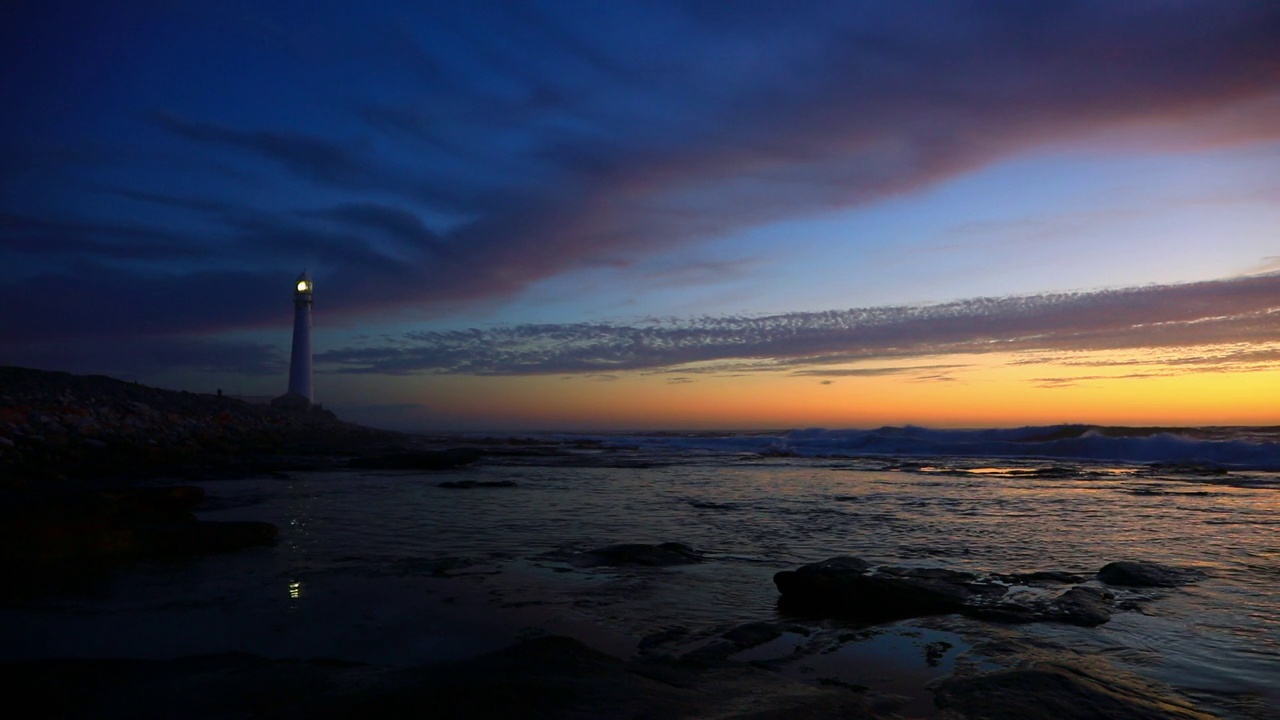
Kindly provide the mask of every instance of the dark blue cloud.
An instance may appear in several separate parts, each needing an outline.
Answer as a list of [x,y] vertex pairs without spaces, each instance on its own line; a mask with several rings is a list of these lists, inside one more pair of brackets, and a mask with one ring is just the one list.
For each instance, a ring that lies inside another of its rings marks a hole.
[[[279,323],[279,280],[311,266],[326,289],[327,313],[357,317],[403,308],[439,313],[468,302],[513,296],[538,281],[593,264],[631,261],[764,222],[864,203],[922,187],[1038,146],[1138,121],[1166,121],[1198,129],[1195,143],[1237,141],[1241,127],[1208,137],[1195,123],[1201,114],[1280,94],[1280,4],[1205,2],[1174,3],[816,3],[801,12],[774,2],[373,4],[295,14],[287,3],[231,2],[200,10],[168,4],[125,3],[110,10],[73,3],[28,3],[6,11],[0,103],[0,175],[1,343],[72,340],[85,336],[163,337]],[[439,356],[406,358],[404,369],[497,372],[602,368],[595,346],[546,359],[497,353],[491,338],[479,358],[460,340],[431,345]],[[752,346],[691,325],[654,348],[634,327],[583,330],[635,343],[612,361],[625,368],[732,355]],[[834,352],[809,330],[788,341],[770,324],[760,354]],[[968,337],[955,319],[914,318],[919,336]],[[1246,131],[1275,140],[1278,125],[1252,122]],[[237,288],[229,302],[203,303],[204,293]],[[862,317],[858,331],[877,347],[877,325]],[[395,372],[395,358],[370,357],[365,365]],[[887,327],[904,332],[902,309]]]

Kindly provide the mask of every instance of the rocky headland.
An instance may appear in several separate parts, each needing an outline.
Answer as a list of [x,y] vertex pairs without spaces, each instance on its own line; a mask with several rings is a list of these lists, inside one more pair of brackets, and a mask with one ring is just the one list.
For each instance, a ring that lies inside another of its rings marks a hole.
[[342,422],[323,408],[279,408],[218,395],[163,390],[102,376],[84,376],[14,367],[0,367],[0,477],[9,483],[57,480],[131,480],[160,477],[208,478],[335,462],[345,456],[392,452],[403,449],[408,439],[403,435]]

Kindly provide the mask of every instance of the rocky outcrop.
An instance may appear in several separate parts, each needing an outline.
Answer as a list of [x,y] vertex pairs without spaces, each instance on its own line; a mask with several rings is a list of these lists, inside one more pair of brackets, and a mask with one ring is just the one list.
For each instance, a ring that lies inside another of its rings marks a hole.
[[191,511],[203,500],[204,492],[199,487],[179,486],[99,489],[69,488],[7,489],[0,493],[0,559],[11,566],[50,568],[60,563],[128,558],[202,554],[230,551],[272,543],[279,532],[275,525],[263,522],[200,522]]
[[993,621],[1013,623],[1052,622],[1088,627],[1098,626],[1111,620],[1114,597],[1110,592],[1094,586],[1079,585],[1070,588],[1053,598],[1038,598],[1028,601],[1002,601],[992,605],[978,605],[962,607],[959,612],[973,618]]
[[[1116,594],[1104,587],[1087,583],[1087,576],[1060,571],[984,575],[939,568],[908,568],[874,565],[856,557],[837,557],[775,574],[774,581],[781,595],[779,605],[784,611],[843,618],[872,623],[923,616],[956,613],[978,619],[1010,623],[1052,622],[1091,627],[1109,622],[1116,607]],[[1147,587],[1183,584],[1203,576],[1196,571],[1148,563],[1117,562],[1106,565],[1097,576],[1107,584]],[[1054,586],[1068,586],[1055,594]]]
[[681,565],[701,562],[703,558],[701,554],[683,543],[668,542],[655,545],[638,543],[617,544],[599,548],[583,553],[572,560],[572,564],[581,567],[614,566],[643,566],[660,567]]
[[1097,574],[1098,579],[1109,585],[1133,587],[1174,587],[1193,583],[1205,577],[1204,573],[1195,569],[1175,567],[1152,562],[1119,561],[1106,564]]
[[101,376],[84,376],[0,366],[0,480],[33,481],[88,478],[195,477],[235,475],[274,468],[280,461],[297,456],[339,456],[363,453],[373,447],[401,441],[400,434],[369,429],[336,420],[331,413],[319,409],[297,410],[278,409],[221,395],[168,391]]
[[838,557],[806,565],[794,571],[783,571],[774,575],[774,582],[782,596],[780,605],[791,611],[816,612],[872,622],[958,612],[981,598],[997,598],[1008,590],[1006,586],[971,573],[935,568],[874,567],[859,558]]

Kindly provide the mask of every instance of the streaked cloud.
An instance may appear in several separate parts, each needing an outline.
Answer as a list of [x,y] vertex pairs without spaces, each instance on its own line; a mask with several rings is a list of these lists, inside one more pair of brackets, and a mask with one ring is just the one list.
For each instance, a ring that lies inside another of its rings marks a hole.
[[[710,317],[625,324],[595,323],[535,324],[406,335],[410,343],[346,348],[325,353],[317,359],[343,372],[513,375],[647,371],[675,368],[683,376],[691,371],[719,373],[773,371],[812,376],[866,376],[956,369],[962,366],[929,364],[858,368],[831,368],[835,364],[969,354],[1180,349],[1280,341],[1280,273],[1197,283],[999,298],[978,298],[934,305],[881,307],[752,317]],[[1183,354],[1189,364],[1248,362],[1265,363],[1277,360],[1273,350],[1255,352],[1243,348],[1237,356]]]

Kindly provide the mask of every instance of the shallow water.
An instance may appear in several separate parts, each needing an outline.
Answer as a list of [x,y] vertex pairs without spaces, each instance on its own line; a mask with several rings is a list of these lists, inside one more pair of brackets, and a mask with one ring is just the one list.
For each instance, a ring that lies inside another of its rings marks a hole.
[[[690,638],[741,623],[777,617],[773,572],[844,553],[875,562],[1003,572],[1057,569],[1091,574],[1110,560],[1142,559],[1200,568],[1208,578],[1185,588],[1118,592],[1123,599],[1140,599],[1143,612],[1121,612],[1098,629],[1039,624],[1025,629],[1044,639],[1101,654],[1143,675],[1167,682],[1229,717],[1280,717],[1280,494],[1271,475],[1163,475],[1138,466],[939,459],[908,464],[884,459],[766,459],[748,455],[644,450],[582,453],[566,459],[518,459],[436,474],[328,472],[208,483],[204,520],[257,519],[278,523],[282,536],[275,547],[167,564],[137,564],[78,594],[0,611],[2,657],[166,657],[235,650],[281,657],[331,657],[385,663],[415,663],[473,655],[543,631],[573,634],[617,655],[635,652],[638,639],[660,632],[683,632]],[[709,562],[676,568],[580,569],[565,561],[574,553],[613,543],[680,541],[708,554]],[[441,489],[436,484],[449,479],[515,480],[516,488]],[[845,657],[837,651],[818,660],[821,674]],[[874,646],[839,651],[866,654]]]

